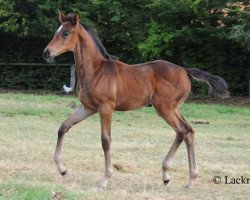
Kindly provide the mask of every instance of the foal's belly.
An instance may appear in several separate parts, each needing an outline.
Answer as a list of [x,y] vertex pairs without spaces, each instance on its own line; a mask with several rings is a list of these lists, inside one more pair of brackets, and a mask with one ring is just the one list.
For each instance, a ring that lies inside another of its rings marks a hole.
[[115,108],[116,111],[126,111],[138,109],[146,106],[150,104],[150,102],[145,102],[147,103],[139,104],[135,104],[125,103],[116,107]]
[[120,111],[125,111],[137,109],[141,108],[150,104],[153,94],[153,90],[150,82],[145,76],[141,76],[139,80],[139,77],[136,77],[136,81],[129,81],[120,85],[118,84],[115,101],[115,110]]
[[138,109],[146,106],[150,104],[151,102],[151,100],[150,95],[147,95],[147,96],[129,97],[121,99],[118,98],[116,101],[115,108],[116,111],[125,111]]

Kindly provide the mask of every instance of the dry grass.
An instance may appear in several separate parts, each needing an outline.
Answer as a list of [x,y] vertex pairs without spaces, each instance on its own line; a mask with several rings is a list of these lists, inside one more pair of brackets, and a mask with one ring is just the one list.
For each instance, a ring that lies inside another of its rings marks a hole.
[[79,104],[77,98],[52,96],[40,96],[24,94],[0,94],[0,199],[106,199],[212,199],[248,199],[250,194],[250,185],[238,185],[214,184],[212,180],[215,175],[235,177],[243,176],[250,179],[250,108],[231,107],[218,105],[184,104],[183,113],[189,121],[209,121],[210,124],[193,124],[196,134],[196,150],[199,172],[196,187],[190,191],[183,188],[188,179],[188,166],[186,149],[183,143],[179,149],[172,166],[170,186],[164,187],[161,178],[161,163],[174,138],[174,132],[162,119],[157,116],[152,108],[146,108],[131,112],[116,112],[113,117],[112,132],[112,159],[116,169],[114,174],[106,191],[99,192],[94,188],[104,173],[104,160],[100,140],[100,127],[98,115],[92,117],[72,128],[66,137],[63,149],[63,158],[68,168],[70,174],[66,179],[62,179],[53,161],[53,155],[57,134],[56,134],[61,122],[73,111],[67,106],[73,101]]

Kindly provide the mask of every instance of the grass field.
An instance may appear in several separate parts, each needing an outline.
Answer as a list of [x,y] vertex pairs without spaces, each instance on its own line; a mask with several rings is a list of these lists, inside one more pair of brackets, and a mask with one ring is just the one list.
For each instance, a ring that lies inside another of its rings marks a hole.
[[171,180],[169,186],[163,186],[161,178],[161,163],[174,139],[174,131],[160,118],[156,114],[152,107],[130,112],[116,112],[113,117],[112,132],[112,143],[111,148],[113,164],[119,165],[121,169],[115,170],[107,189],[100,192],[96,191],[96,185],[103,175],[104,171],[104,158],[100,140],[100,126],[98,114],[73,127],[66,136],[63,151],[63,158],[68,168],[70,175],[64,179],[59,175],[53,160],[53,156],[57,135],[57,131],[61,123],[73,110],[68,105],[72,102],[79,104],[78,98],[48,95],[44,96],[25,94],[2,93],[0,97],[0,200],[7,199],[53,199],[80,199],[142,199],[146,200],[157,199],[250,199],[250,184],[243,184],[235,185],[222,183],[217,185],[213,183],[213,176],[221,176],[223,181],[225,176],[233,178],[243,177],[250,178],[250,107],[242,107],[223,106],[218,104],[206,105],[191,103],[185,104],[182,109],[185,117],[190,121],[209,121],[210,124],[192,124],[196,132],[196,153],[199,175],[194,189],[188,190],[184,188],[188,178],[188,165],[186,148],[184,142],[178,150],[170,172]]

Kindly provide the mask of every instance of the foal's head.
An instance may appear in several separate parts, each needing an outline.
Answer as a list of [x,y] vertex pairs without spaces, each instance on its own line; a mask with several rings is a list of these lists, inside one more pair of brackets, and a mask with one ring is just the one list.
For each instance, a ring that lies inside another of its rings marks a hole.
[[61,25],[56,32],[54,37],[47,46],[44,51],[44,57],[48,62],[52,62],[54,57],[55,57],[65,52],[69,51],[73,51],[77,44],[78,40],[78,36],[77,32],[79,31],[81,27],[80,20],[80,16],[78,13],[74,14],[70,14],[66,16],[61,12],[59,12],[59,19],[61,23]]

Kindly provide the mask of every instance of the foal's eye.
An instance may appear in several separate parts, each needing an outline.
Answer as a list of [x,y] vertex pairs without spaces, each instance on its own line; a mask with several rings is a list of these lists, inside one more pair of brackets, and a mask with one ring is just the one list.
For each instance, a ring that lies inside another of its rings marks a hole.
[[70,32],[69,31],[65,31],[64,33],[63,31],[63,37],[65,38],[69,36],[70,34]]

